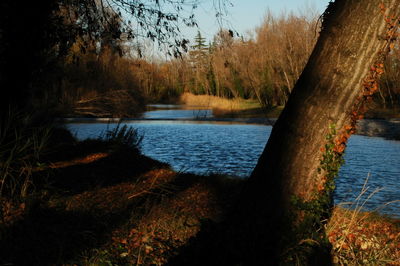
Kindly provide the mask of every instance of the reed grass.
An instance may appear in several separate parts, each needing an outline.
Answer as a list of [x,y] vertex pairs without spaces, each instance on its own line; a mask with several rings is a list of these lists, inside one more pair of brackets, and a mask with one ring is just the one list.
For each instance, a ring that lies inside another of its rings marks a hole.
[[184,104],[188,106],[192,106],[208,108],[215,109],[233,111],[249,109],[256,108],[261,108],[260,104],[256,101],[252,100],[247,100],[239,98],[228,99],[211,95],[196,95],[189,93],[183,93],[181,96],[180,101]]

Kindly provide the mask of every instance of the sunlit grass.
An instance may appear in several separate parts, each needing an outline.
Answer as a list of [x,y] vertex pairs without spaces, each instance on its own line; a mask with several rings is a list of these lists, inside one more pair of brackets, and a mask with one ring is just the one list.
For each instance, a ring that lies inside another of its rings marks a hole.
[[213,114],[215,117],[254,118],[266,117],[271,118],[278,118],[283,109],[283,106],[278,106],[267,108],[261,106],[259,102],[255,100],[249,99],[236,98],[230,99],[209,95],[196,95],[189,93],[184,93],[179,100],[185,105],[184,108],[212,109]]
[[215,96],[211,95],[196,95],[189,93],[184,93],[181,97],[181,102],[188,106],[204,107],[214,109],[227,110],[232,111],[250,109],[256,108],[260,108],[261,106],[257,101],[253,100],[246,100],[241,98],[237,98],[229,99]]
[[[354,202],[341,204],[335,208],[326,229],[328,239],[332,245],[332,258],[335,265],[400,265],[400,220],[397,220],[384,217],[374,212],[369,212],[363,211],[363,207],[370,198],[381,190],[377,189],[368,194],[367,178],[359,195]],[[362,198],[366,196],[366,200]]]

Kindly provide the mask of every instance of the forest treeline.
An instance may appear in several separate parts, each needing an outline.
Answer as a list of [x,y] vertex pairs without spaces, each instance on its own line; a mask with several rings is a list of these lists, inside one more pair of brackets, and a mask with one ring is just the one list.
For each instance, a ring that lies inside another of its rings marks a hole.
[[[181,59],[177,59],[157,64],[147,64],[142,78],[148,80],[141,83],[146,95],[154,101],[161,101],[167,99],[172,95],[179,95],[186,91],[195,94],[207,94],[227,98],[236,98],[255,99],[265,108],[284,105],[294,85],[301,73],[311,53],[319,34],[319,18],[315,16],[289,14],[277,16],[267,13],[262,24],[254,30],[253,34],[245,38],[234,37],[231,31],[223,30],[215,35],[213,41],[207,44],[199,32],[195,39],[191,51]],[[387,59],[385,65],[385,72],[381,80],[379,93],[375,97],[376,107],[398,109],[400,102],[400,48],[398,42]]]
[[[150,59],[145,56],[133,55],[131,51],[137,49],[126,39],[120,37],[117,41],[105,38],[102,42],[89,45],[85,39],[78,39],[69,49],[66,57],[58,61],[53,71],[52,81],[47,77],[49,87],[39,101],[54,108],[57,114],[79,116],[115,116],[124,117],[133,116],[144,109],[146,103],[177,102],[182,94],[186,92],[199,95],[204,94],[227,98],[240,98],[257,100],[262,107],[269,108],[285,105],[292,88],[300,75],[311,53],[318,36],[320,22],[318,16],[302,15],[290,13],[277,16],[267,12],[261,25],[244,37],[240,37],[230,30],[221,30],[208,42],[199,32],[190,43],[189,52],[171,60]],[[382,79],[379,92],[375,97],[378,108],[398,109],[400,102],[400,48],[397,43],[385,64],[385,73]]]
[[[199,32],[190,51],[183,59],[164,63],[160,67],[160,72],[167,72],[169,77],[167,84],[179,94],[184,91],[196,94],[208,94],[226,98],[234,98],[257,99],[262,106],[269,107],[279,105],[284,105],[312,50],[318,35],[318,23],[316,18],[291,14],[278,16],[268,13],[264,16],[264,22],[246,37],[234,37],[233,32],[226,30],[219,31],[210,43],[206,44]],[[154,92],[163,95],[163,87]]]

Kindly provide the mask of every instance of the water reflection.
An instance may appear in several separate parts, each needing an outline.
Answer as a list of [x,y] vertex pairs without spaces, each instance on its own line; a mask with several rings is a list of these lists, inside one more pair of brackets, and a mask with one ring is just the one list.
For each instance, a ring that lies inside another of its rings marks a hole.
[[192,109],[188,110],[177,110],[172,109],[168,110],[159,110],[149,111],[144,114],[143,118],[146,119],[192,119],[209,118],[213,117],[212,110],[196,110]]
[[183,107],[182,105],[174,104],[149,104],[147,105],[148,109],[158,109],[162,110],[175,109],[182,109]]

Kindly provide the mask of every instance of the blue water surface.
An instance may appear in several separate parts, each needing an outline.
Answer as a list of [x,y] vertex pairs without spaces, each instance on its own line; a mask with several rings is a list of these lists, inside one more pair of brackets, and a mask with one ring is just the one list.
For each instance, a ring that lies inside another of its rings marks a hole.
[[[142,153],[158,160],[168,163],[177,171],[189,172],[198,174],[219,173],[242,177],[246,177],[250,175],[266,143],[272,128],[272,126],[203,122],[163,121],[125,121],[125,123],[137,129],[144,137],[142,144]],[[353,203],[347,207],[363,206],[366,210],[375,210],[395,216],[400,217],[400,142],[387,140],[380,138],[354,135],[350,138],[345,155],[345,163],[340,171],[334,198],[336,204]],[[97,137],[108,128],[117,124],[91,123],[70,123],[66,126],[80,139]],[[357,197],[365,186],[363,197],[357,200]]]

